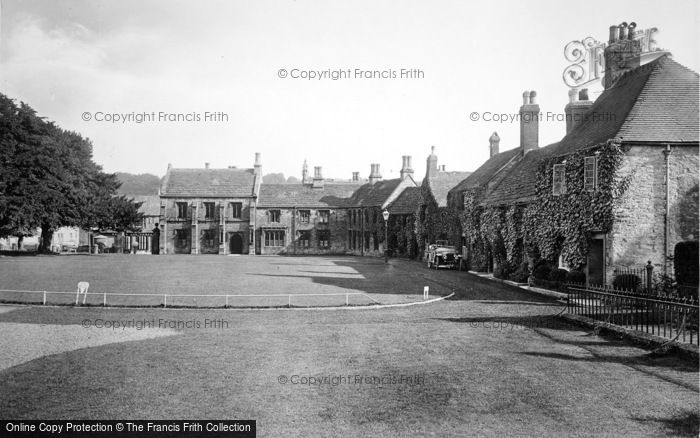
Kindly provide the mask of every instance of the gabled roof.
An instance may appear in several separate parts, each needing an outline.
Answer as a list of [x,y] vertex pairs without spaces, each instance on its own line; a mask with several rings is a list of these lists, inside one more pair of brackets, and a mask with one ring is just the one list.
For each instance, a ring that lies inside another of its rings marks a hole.
[[147,216],[160,216],[160,199],[158,195],[125,195],[126,197],[134,200],[134,202],[141,202],[142,204],[140,208],[139,207],[139,212]]
[[416,211],[417,207],[420,203],[421,191],[421,187],[407,187],[389,206],[387,209],[391,215],[403,215],[410,214]]
[[395,191],[402,181],[399,177],[398,179],[381,180],[373,184],[367,183],[358,188],[349,201],[349,206],[356,207],[381,207]]
[[517,148],[502,152],[491,157],[481,166],[477,169],[450,191],[451,192],[459,192],[470,189],[484,186],[492,179],[494,175],[508,163],[517,155],[521,152],[521,148]]
[[258,207],[264,208],[279,207],[285,208],[298,207],[345,207],[349,205],[349,200],[355,191],[360,186],[356,183],[334,183],[332,184],[324,184],[324,188],[314,188],[310,185],[306,184],[262,184],[260,188],[260,195],[258,201]]
[[429,190],[439,207],[447,207],[447,196],[449,192],[463,180],[468,177],[471,173],[467,172],[451,171],[453,172],[441,171],[434,176],[426,178]]
[[579,149],[595,145],[616,137],[621,137],[623,142],[699,142],[698,95],[699,75],[665,55],[655,60],[625,73],[609,88],[605,90],[593,104],[587,114],[587,118],[561,140],[553,152],[557,155],[569,154]]
[[170,168],[167,173],[161,187],[161,197],[168,197],[244,197],[252,197],[255,193],[255,176],[252,169],[182,169]]
[[559,142],[527,153],[509,172],[507,176],[489,193],[484,201],[486,205],[508,205],[530,202],[536,198],[536,177],[540,162],[549,157],[565,155],[620,137],[623,143],[636,142],[656,143],[662,146],[668,143],[697,143],[699,138],[699,110],[698,89],[699,75],[666,56],[662,57],[625,73],[609,88],[605,90],[593,104],[587,113],[587,119],[576,127]]

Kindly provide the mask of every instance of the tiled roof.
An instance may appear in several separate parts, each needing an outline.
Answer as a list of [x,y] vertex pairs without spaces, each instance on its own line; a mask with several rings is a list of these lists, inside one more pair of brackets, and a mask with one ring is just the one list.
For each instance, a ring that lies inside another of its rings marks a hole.
[[453,192],[457,192],[479,187],[483,186],[490,181],[498,170],[504,166],[520,152],[520,147],[502,152],[490,158],[481,166],[450,191]]
[[420,203],[421,191],[421,187],[408,187],[401,192],[401,193],[394,202],[391,203],[387,209],[390,214],[401,215],[410,214],[416,211],[417,207]]
[[349,205],[349,200],[355,191],[360,186],[356,183],[334,183],[332,184],[325,184],[323,188],[312,188],[311,185],[297,184],[262,184],[260,190],[260,194],[258,202],[258,206],[263,208],[268,207],[344,207]]
[[381,180],[373,184],[367,183],[358,188],[350,200],[350,206],[357,207],[379,207],[383,205],[396,189],[402,181],[399,177],[398,179]]
[[540,162],[548,157],[570,154],[578,150],[596,145],[620,136],[623,142],[655,142],[661,145],[667,142],[698,142],[698,87],[699,75],[666,56],[662,56],[656,60],[625,73],[609,88],[602,93],[587,113],[589,117],[557,143],[530,152],[510,170],[508,174],[485,199],[484,203],[488,205],[500,205],[530,202],[535,198],[536,173]]
[[469,176],[471,172],[464,172],[452,171],[454,172],[440,171],[434,177],[427,178],[430,191],[438,205],[438,207],[447,207],[447,196],[449,192],[463,180]]
[[654,64],[650,72],[649,77],[634,106],[626,117],[625,121],[618,134],[625,141],[684,142],[699,142],[699,81],[700,75],[669,58],[663,57],[659,60],[641,67],[642,70],[648,65]]
[[135,202],[143,202],[138,211],[147,216],[156,216],[160,215],[160,199],[158,195],[124,195],[128,198],[132,198]]
[[179,169],[173,168],[168,170],[161,188],[161,196],[168,197],[250,197],[254,195],[254,188],[255,178],[251,169]]

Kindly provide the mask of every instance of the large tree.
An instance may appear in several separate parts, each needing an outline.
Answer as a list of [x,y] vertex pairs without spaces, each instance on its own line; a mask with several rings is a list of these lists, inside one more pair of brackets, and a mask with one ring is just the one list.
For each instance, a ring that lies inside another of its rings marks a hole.
[[[138,205],[125,206],[131,201],[123,199],[113,199],[119,185],[116,175],[103,172],[101,167],[92,161],[92,143],[77,133],[63,130],[55,124],[37,116],[32,108],[23,103],[18,106],[10,99],[0,93],[0,238],[13,235],[21,238],[34,233],[37,228],[42,230],[40,250],[48,252],[53,231],[62,226],[98,227],[107,223],[114,228],[128,229],[132,223],[116,223],[111,214],[122,210],[129,211],[138,209]],[[119,217],[128,221],[140,219],[138,215],[119,213]]]

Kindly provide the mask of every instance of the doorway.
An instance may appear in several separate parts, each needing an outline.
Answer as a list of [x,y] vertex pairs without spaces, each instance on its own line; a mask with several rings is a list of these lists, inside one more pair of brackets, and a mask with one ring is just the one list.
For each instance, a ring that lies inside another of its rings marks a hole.
[[596,286],[601,286],[605,284],[605,274],[604,251],[605,247],[604,243],[604,239],[598,238],[600,239],[593,239],[590,246],[587,264],[587,280],[588,284]]
[[243,254],[243,238],[241,233],[232,233],[230,240],[230,254]]

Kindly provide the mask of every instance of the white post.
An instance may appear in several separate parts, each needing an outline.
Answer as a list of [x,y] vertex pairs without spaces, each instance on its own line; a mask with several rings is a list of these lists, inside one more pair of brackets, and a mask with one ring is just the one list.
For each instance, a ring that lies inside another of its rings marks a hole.
[[168,307],[167,306],[167,296],[168,295],[164,294],[164,308]]
[[346,293],[346,306],[350,305],[349,304],[349,295],[350,294]]
[[292,308],[291,307],[291,294],[289,294],[288,297],[288,307]]
[[229,304],[229,299],[228,301],[229,295],[226,295],[225,298],[225,307],[228,308]]
[[103,307],[106,307],[106,293],[104,293],[103,296]]
[[424,286],[423,293],[423,298],[424,300],[428,299],[429,295],[429,286]]
[[46,291],[43,291],[43,305],[46,305]]

